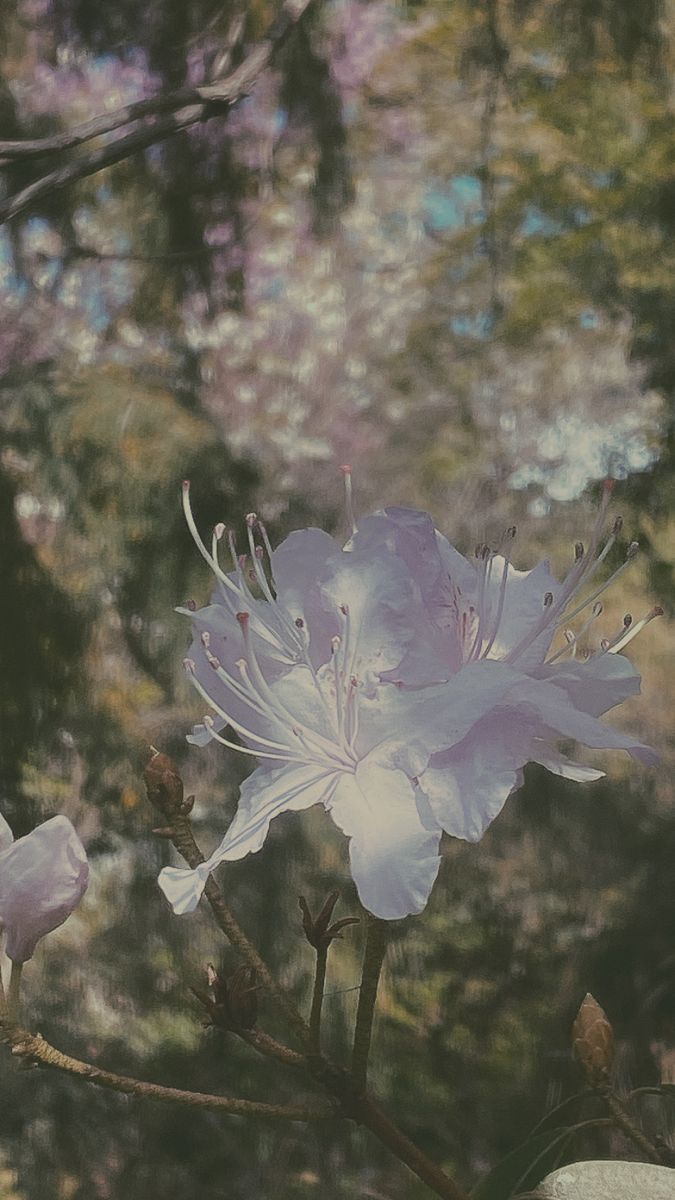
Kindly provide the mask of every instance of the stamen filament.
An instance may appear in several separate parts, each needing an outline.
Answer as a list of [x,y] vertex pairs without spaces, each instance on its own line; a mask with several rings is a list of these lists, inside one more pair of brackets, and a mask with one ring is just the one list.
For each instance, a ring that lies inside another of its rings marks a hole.
[[663,615],[663,609],[659,606],[655,606],[645,617],[630,627],[625,634],[620,635],[619,639],[607,648],[607,652],[612,653],[617,653],[623,649],[648,624],[654,619]]
[[214,712],[238,733],[269,747],[286,751],[290,748],[286,744],[274,741],[255,733],[233,718],[215,700],[201,683],[193,670],[188,671],[192,684],[205,701]]
[[339,469],[343,472],[345,500],[345,507],[347,522],[351,529],[352,536],[357,533],[357,524],[355,518],[353,506],[352,477],[351,465],[344,465]]
[[305,762],[304,758],[286,753],[284,754],[274,754],[248,748],[235,743],[221,736],[213,727],[213,719],[205,715],[203,722],[210,731],[212,738],[229,748],[254,757],[286,762],[301,763]]

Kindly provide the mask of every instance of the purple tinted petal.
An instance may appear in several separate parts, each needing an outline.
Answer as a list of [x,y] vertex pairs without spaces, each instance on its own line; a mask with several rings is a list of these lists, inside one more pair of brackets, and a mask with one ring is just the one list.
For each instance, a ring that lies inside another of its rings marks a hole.
[[14,840],[13,834],[11,829],[4,817],[0,813],[0,851],[4,850],[12,844]]
[[420,776],[420,785],[427,795],[434,815],[444,830],[453,836],[474,842],[479,840],[500,811],[509,795],[521,782],[521,769],[530,758],[532,741],[538,727],[535,718],[526,719],[520,712],[500,709],[477,723],[466,737],[450,749],[432,757],[428,768]]
[[318,581],[325,574],[328,564],[340,558],[342,552],[337,542],[324,531],[314,528],[292,532],[272,554],[272,570],[279,603],[292,621],[302,621],[308,635],[310,656],[315,668],[328,661],[331,653],[331,639],[339,632],[340,624],[336,612],[327,612],[322,602]]
[[331,815],[340,829],[350,838],[350,860],[352,875],[364,907],[374,915],[388,921],[423,911],[440,866],[438,851],[441,830],[431,816],[424,799],[403,771],[382,764],[372,756],[359,765],[355,775],[343,775],[339,779],[330,808]]
[[567,697],[563,689],[543,681],[530,680],[527,685],[518,685],[509,695],[509,703],[519,708],[525,718],[535,718],[555,734],[573,739],[592,748],[625,749],[645,765],[656,765],[658,757],[655,751],[628,734],[623,733],[603,723],[587,712],[578,710]]
[[13,961],[23,962],[31,957],[39,940],[62,924],[79,903],[86,890],[89,874],[86,853],[70,821],[62,815],[50,819],[0,853],[0,925],[6,933],[6,952]]
[[537,676],[561,688],[576,707],[597,717],[640,691],[640,674],[622,654],[603,653],[595,655],[584,661],[559,662],[548,667],[544,666],[537,672]]

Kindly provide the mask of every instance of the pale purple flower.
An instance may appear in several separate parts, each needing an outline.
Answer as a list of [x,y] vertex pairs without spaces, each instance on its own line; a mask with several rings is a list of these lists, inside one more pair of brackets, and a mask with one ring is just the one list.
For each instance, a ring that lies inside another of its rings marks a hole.
[[7,956],[18,964],[31,958],[40,939],[63,923],[78,905],[87,888],[89,871],[86,853],[72,824],[64,815],[58,815],[40,825],[27,835],[15,841],[5,819],[0,816],[0,930],[5,932]]
[[[219,847],[197,870],[165,867],[158,881],[177,913],[195,909],[209,873],[222,861],[238,859],[262,847],[272,817],[321,803],[350,840],[350,867],[362,902],[376,916],[391,920],[423,910],[437,873],[441,833],[478,841],[522,778],[522,767],[531,760],[562,776],[582,782],[599,778],[603,772],[567,759],[555,747],[562,737],[596,748],[624,748],[644,763],[655,762],[654,751],[597,719],[639,688],[639,676],[619,651],[660,609],[633,625],[627,617],[619,633],[586,658],[577,654],[578,639],[601,613],[595,577],[621,529],[619,520],[602,541],[610,493],[607,487],[588,547],[577,544],[569,574],[558,584],[545,561],[527,573],[516,570],[509,561],[515,530],[508,530],[496,550],[480,545],[471,563],[448,543],[425,513],[392,507],[361,520],[344,548],[318,528],[296,531],[273,551],[264,528],[253,513],[247,519],[248,555],[238,555],[231,532],[227,536],[233,569],[225,570],[217,558],[225,527],[216,527],[210,551],[200,540],[185,487],[185,512],[195,540],[218,579],[212,603],[201,610],[183,609],[193,620],[195,636],[185,668],[209,711],[188,740],[200,746],[214,739],[258,759],[261,763],[242,786],[238,811]],[[566,628],[562,647],[547,658],[556,631],[578,616],[577,635]],[[222,734],[226,725],[238,735],[240,744]],[[632,544],[617,576],[636,554]]]

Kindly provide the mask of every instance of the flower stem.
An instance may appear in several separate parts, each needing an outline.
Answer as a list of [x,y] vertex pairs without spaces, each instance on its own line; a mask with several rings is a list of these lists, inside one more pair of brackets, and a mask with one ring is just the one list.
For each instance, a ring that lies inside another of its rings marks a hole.
[[403,1163],[442,1200],[469,1200],[467,1194],[392,1123],[373,1101],[364,1096],[361,1123],[373,1133]]
[[368,1064],[376,1000],[380,974],[386,950],[386,922],[367,913],[366,932],[366,944],[364,954],[361,985],[355,1027],[351,1069],[354,1082],[358,1091],[362,1091],[366,1088]]
[[598,1088],[611,1114],[614,1123],[640,1150],[652,1163],[663,1165],[663,1160],[657,1149],[641,1130],[637,1127],[619,1096],[614,1092],[610,1086],[606,1085]]
[[23,963],[13,961],[12,963],[7,998],[7,1008],[8,1020],[14,1024],[18,1020],[20,1009],[20,992]]
[[311,1052],[317,1055],[321,1054],[321,1020],[327,962],[328,945],[321,945],[316,951],[316,965],[309,1026]]

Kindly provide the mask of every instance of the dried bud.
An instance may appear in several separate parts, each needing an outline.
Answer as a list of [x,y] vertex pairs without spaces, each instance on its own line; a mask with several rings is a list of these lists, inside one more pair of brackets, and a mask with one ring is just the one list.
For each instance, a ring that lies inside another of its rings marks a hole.
[[313,917],[305,897],[299,896],[299,904],[302,914],[302,922],[305,935],[308,941],[317,951],[327,948],[332,940],[341,937],[341,932],[344,928],[359,923],[359,918],[353,917],[347,917],[330,924],[331,918],[339,897],[339,892],[335,891],[329,894],[317,916]]
[[257,988],[255,981],[255,973],[252,968],[245,966],[240,967],[228,977],[220,976],[211,964],[207,965],[208,993],[192,988],[193,993],[207,1011],[209,1024],[231,1032],[252,1029],[255,1025],[258,1013]]
[[572,1028],[574,1052],[590,1083],[594,1085],[600,1084],[607,1079],[613,1062],[614,1042],[613,1029],[604,1011],[592,995],[588,993],[581,1004]]
[[177,766],[168,756],[158,751],[154,750],[151,758],[144,771],[144,779],[149,799],[160,811],[166,817],[170,820],[174,819],[177,815],[184,815],[184,794],[183,783]]

